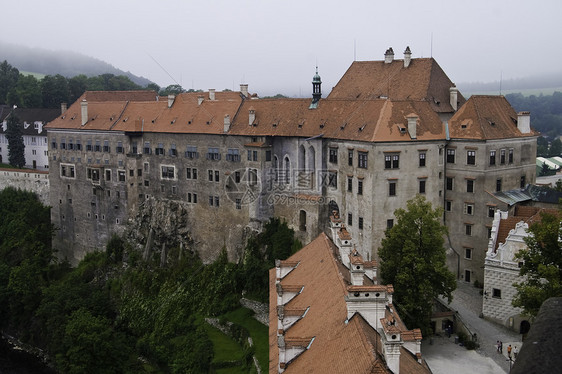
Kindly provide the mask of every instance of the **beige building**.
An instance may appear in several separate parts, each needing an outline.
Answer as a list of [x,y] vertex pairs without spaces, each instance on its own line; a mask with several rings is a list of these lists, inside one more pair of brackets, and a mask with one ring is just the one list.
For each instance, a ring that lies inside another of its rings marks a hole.
[[[122,233],[129,226],[138,241],[159,250],[181,245],[199,253],[208,262],[225,246],[232,260],[238,258],[246,236],[271,217],[283,217],[306,245],[329,227],[329,213],[336,210],[357,244],[357,250],[367,261],[377,259],[377,251],[386,228],[394,224],[394,211],[419,193],[448,212],[443,216],[450,231],[450,265],[465,281],[483,280],[482,266],[492,219],[488,192],[535,182],[534,161],[536,134],[530,127],[528,114],[517,115],[503,97],[481,96],[465,99],[433,58],[412,58],[408,47],[402,59],[395,59],[391,48],[382,61],[355,61],[326,98],[321,98],[321,80],[317,73],[312,80],[312,99],[260,99],[248,93],[248,85],[241,85],[240,92],[187,93],[162,99],[149,92],[88,92],[48,125],[52,212],[53,221],[60,229],[54,243],[74,263],[87,252],[104,246],[112,232]],[[490,164],[492,151],[496,151],[497,164]],[[468,191],[472,179],[472,193]]]

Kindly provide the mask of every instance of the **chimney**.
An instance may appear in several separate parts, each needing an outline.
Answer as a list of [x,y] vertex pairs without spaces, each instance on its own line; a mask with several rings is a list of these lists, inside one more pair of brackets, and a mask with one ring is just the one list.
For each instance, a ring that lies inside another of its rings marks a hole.
[[83,126],[87,123],[88,119],[88,105],[86,99],[83,99],[81,103],[81,125]]
[[351,319],[355,313],[359,313],[369,324],[372,328],[378,331],[383,326],[381,321],[385,316],[387,305],[391,305],[390,294],[392,286],[380,285],[349,285],[346,290],[345,300],[347,309],[347,320]]
[[66,112],[67,108],[67,103],[63,102],[62,104],[61,102],[61,114],[65,114],[63,113]]
[[245,97],[249,97],[248,88],[248,84],[240,84],[240,90],[241,94]]
[[359,286],[363,285],[363,278],[365,274],[364,262],[362,257],[355,248],[349,256],[350,265],[350,269],[351,283],[355,286]]
[[414,114],[411,114],[407,116],[408,128],[408,132],[411,138],[412,139],[416,139],[417,135],[417,124],[418,116]]
[[390,47],[390,48],[386,50],[385,55],[385,63],[387,64],[392,63],[392,62],[394,58],[394,53],[392,47]]
[[209,89],[209,100],[215,100],[215,89]]
[[530,133],[531,132],[530,123],[530,112],[528,111],[523,111],[518,113],[517,126],[517,127],[521,133],[526,134]]
[[204,99],[204,97],[200,95],[199,97],[198,95],[198,105],[201,105]]
[[175,100],[175,95],[171,94],[169,95],[168,96],[168,108],[171,108]]
[[458,103],[457,105],[458,99],[458,89],[453,85],[450,89],[450,103],[454,111],[456,111],[458,107]]
[[230,117],[227,113],[224,118],[224,132],[227,133],[229,131],[230,127]]
[[404,68],[407,68],[409,65],[411,61],[411,51],[409,47],[410,46],[407,46],[405,51],[404,52]]
[[249,111],[249,126],[252,126],[254,124],[255,118],[255,110],[252,108],[250,108]]

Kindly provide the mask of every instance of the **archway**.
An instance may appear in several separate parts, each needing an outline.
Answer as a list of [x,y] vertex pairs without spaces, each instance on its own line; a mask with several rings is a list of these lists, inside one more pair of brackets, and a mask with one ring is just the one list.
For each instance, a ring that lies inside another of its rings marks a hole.
[[530,324],[527,320],[523,320],[522,322],[521,320],[519,332],[521,334],[526,334],[529,332],[530,328]]

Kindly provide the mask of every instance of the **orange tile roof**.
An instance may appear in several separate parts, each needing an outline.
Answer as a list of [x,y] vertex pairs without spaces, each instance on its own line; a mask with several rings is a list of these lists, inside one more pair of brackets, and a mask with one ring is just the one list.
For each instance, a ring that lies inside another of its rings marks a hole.
[[[355,61],[349,68],[329,94],[328,99],[373,99],[383,97],[387,97],[393,100],[404,100],[427,101],[435,112],[453,112],[450,102],[450,96],[449,89],[454,85],[433,58],[417,58],[411,60],[410,65],[405,69],[403,65],[403,60],[395,60],[389,64],[382,61]],[[464,104],[465,100],[459,91],[457,99],[459,107]]]
[[496,252],[500,244],[505,242],[510,231],[516,227],[516,224],[522,221],[530,225],[537,222],[540,222],[542,218],[540,214],[545,213],[553,214],[557,216],[561,213],[556,209],[543,208],[532,206],[516,206],[515,211],[515,215],[509,216],[505,219],[500,220],[498,231],[495,250]]
[[[285,373],[390,373],[382,357],[382,345],[378,333],[357,313],[347,322],[347,307],[344,297],[348,283],[341,272],[345,270],[336,259],[337,248],[324,232],[304,248],[290,257],[288,261],[298,261],[300,265],[280,282],[290,284],[304,284],[302,293],[286,304],[285,310],[301,310],[309,308],[306,315],[284,332],[285,342],[305,337],[315,337],[310,347],[285,366]],[[275,269],[270,269],[270,315],[269,334],[270,354],[269,373],[276,373],[279,359],[277,341],[277,319],[275,277]],[[402,348],[400,367],[402,373],[429,373],[426,366],[418,364],[411,354]]]
[[[414,112],[419,118],[417,124],[417,140],[433,140],[445,138],[445,130],[442,122],[439,117],[432,109],[429,103],[424,101],[372,100],[320,100],[317,109],[309,109],[310,99],[261,99],[244,102],[231,126],[230,134],[252,136],[291,136],[308,138],[318,136],[322,136],[326,138],[375,142],[402,141],[413,141],[407,131],[399,131],[407,128],[407,115]],[[249,112],[251,106],[255,111],[253,125],[249,126]]]
[[469,99],[452,117],[449,121],[449,131],[451,139],[501,139],[517,137],[539,136],[539,133],[531,129],[530,133],[524,134],[519,131],[517,127],[517,114],[506,99],[502,96],[472,95]]

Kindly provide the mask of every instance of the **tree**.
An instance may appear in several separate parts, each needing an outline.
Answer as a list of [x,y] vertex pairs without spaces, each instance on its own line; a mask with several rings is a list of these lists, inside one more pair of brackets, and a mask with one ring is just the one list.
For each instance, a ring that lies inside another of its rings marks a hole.
[[530,235],[525,239],[528,249],[521,250],[516,254],[515,258],[523,262],[520,271],[520,275],[525,278],[520,282],[513,285],[518,291],[512,302],[514,306],[523,308],[525,314],[533,316],[537,314],[542,303],[549,297],[562,297],[562,232],[560,216],[541,212],[541,221],[531,225],[528,231]]
[[386,235],[379,250],[379,255],[381,262],[381,275],[383,282],[394,286],[396,303],[402,312],[403,320],[409,328],[420,328],[424,334],[430,332],[430,319],[433,307],[433,299],[440,295],[445,296],[450,302],[452,298],[452,292],[456,287],[455,275],[447,269],[444,242],[444,236],[448,230],[441,223],[442,212],[438,209],[433,209],[432,205],[423,196],[419,195],[413,199],[407,202],[407,210],[399,209],[394,212],[398,223],[386,231]]
[[40,83],[33,75],[22,75],[21,73],[15,88],[8,93],[7,98],[7,102],[11,105],[17,105],[18,107],[29,108],[38,108],[42,107],[42,100],[40,90]]
[[13,67],[5,60],[0,64],[0,104],[8,104],[7,99],[7,94],[15,88],[19,78],[19,70]]
[[41,90],[43,105],[44,108],[59,108],[62,103],[69,103],[70,91],[68,82],[66,78],[58,74],[54,76],[48,75],[43,78],[41,82]]
[[6,137],[8,141],[8,154],[9,164],[13,166],[18,168],[22,168],[25,164],[25,157],[24,152],[25,148],[23,140],[23,132],[21,127],[19,124],[19,120],[12,110],[8,117],[6,133]]

